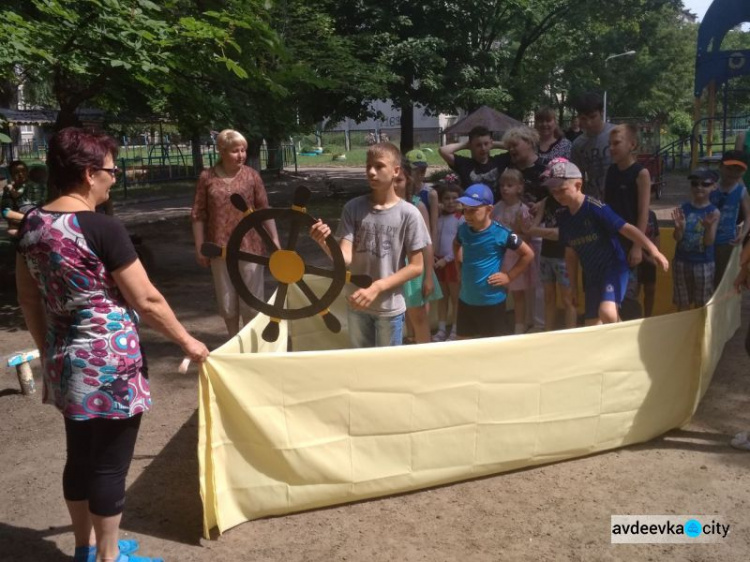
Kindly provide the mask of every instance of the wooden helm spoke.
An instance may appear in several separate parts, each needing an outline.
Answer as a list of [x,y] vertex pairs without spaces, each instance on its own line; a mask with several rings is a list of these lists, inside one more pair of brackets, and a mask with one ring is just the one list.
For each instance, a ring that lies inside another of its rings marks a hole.
[[310,274],[317,275],[331,279],[335,278],[336,274],[334,270],[330,270],[309,264],[305,264],[305,273]]
[[242,213],[246,213],[249,209],[248,205],[244,199],[241,195],[237,193],[233,193],[230,197],[230,201],[235,208]]
[[201,247],[201,253],[204,257],[213,258],[225,258],[225,248],[213,243],[208,242],[204,242]]
[[299,185],[295,190],[293,200],[293,206],[303,208],[305,207],[311,195],[310,189],[303,185]]
[[298,240],[300,231],[302,226],[300,221],[292,219],[289,235],[286,246],[286,250],[294,251],[296,247]]
[[301,280],[297,281],[298,286],[302,292],[307,298],[311,304],[317,303],[319,299],[318,298],[309,286],[305,281],[301,279]]
[[268,233],[264,225],[261,223],[254,226],[254,230],[259,234],[261,238],[268,247],[274,249],[280,249],[276,244]]
[[265,266],[269,266],[269,259],[268,257],[243,251],[237,251],[237,259],[240,261],[254,263]]

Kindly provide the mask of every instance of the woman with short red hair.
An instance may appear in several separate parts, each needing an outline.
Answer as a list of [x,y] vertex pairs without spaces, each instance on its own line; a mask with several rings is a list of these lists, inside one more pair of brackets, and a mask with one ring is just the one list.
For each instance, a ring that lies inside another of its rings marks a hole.
[[41,353],[45,402],[54,404],[64,415],[67,451],[67,459],[63,474],[63,489],[76,541],[74,562],[115,561],[146,562],[159,559],[129,556],[137,547],[137,541],[118,541],[119,527],[125,499],[125,480],[133,454],[142,414],[152,408],[146,361],[139,341],[138,316],[177,344],[189,358],[201,362],[208,354],[207,348],[188,334],[158,290],[151,284],[123,225],[115,218],[95,212],[95,207],[107,201],[118,170],[114,163],[118,148],[112,138],[77,128],[65,128],[50,140],[47,163],[51,181],[60,195],[45,206],[30,210],[19,227],[16,275],[18,297],[28,329]]

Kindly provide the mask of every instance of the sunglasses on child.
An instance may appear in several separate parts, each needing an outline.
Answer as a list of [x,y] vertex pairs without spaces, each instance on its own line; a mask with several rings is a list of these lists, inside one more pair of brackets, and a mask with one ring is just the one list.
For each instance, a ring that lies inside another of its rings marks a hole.
[[695,179],[690,181],[691,188],[692,187],[708,187],[713,186],[715,182],[712,180],[707,179],[705,180],[699,180]]

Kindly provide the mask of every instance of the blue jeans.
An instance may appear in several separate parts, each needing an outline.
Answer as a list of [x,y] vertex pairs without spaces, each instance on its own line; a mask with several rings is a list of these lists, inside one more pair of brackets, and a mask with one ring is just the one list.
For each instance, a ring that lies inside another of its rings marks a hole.
[[383,347],[401,345],[403,336],[403,328],[405,313],[388,317],[372,315],[365,312],[348,309],[348,328],[351,345],[356,348]]

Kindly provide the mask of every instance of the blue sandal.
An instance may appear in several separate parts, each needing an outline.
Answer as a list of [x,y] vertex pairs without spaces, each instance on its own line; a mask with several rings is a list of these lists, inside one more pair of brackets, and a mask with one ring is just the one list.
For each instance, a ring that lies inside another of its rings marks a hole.
[[[76,547],[73,562],[96,562],[97,550],[96,546],[85,546],[81,547]],[[118,541],[118,547],[121,555],[122,554],[128,555],[135,552],[139,549],[139,544],[137,540],[133,539],[122,539]]]
[[155,558],[145,557],[126,555],[121,553],[119,557],[117,558],[116,562],[164,562],[163,558]]

